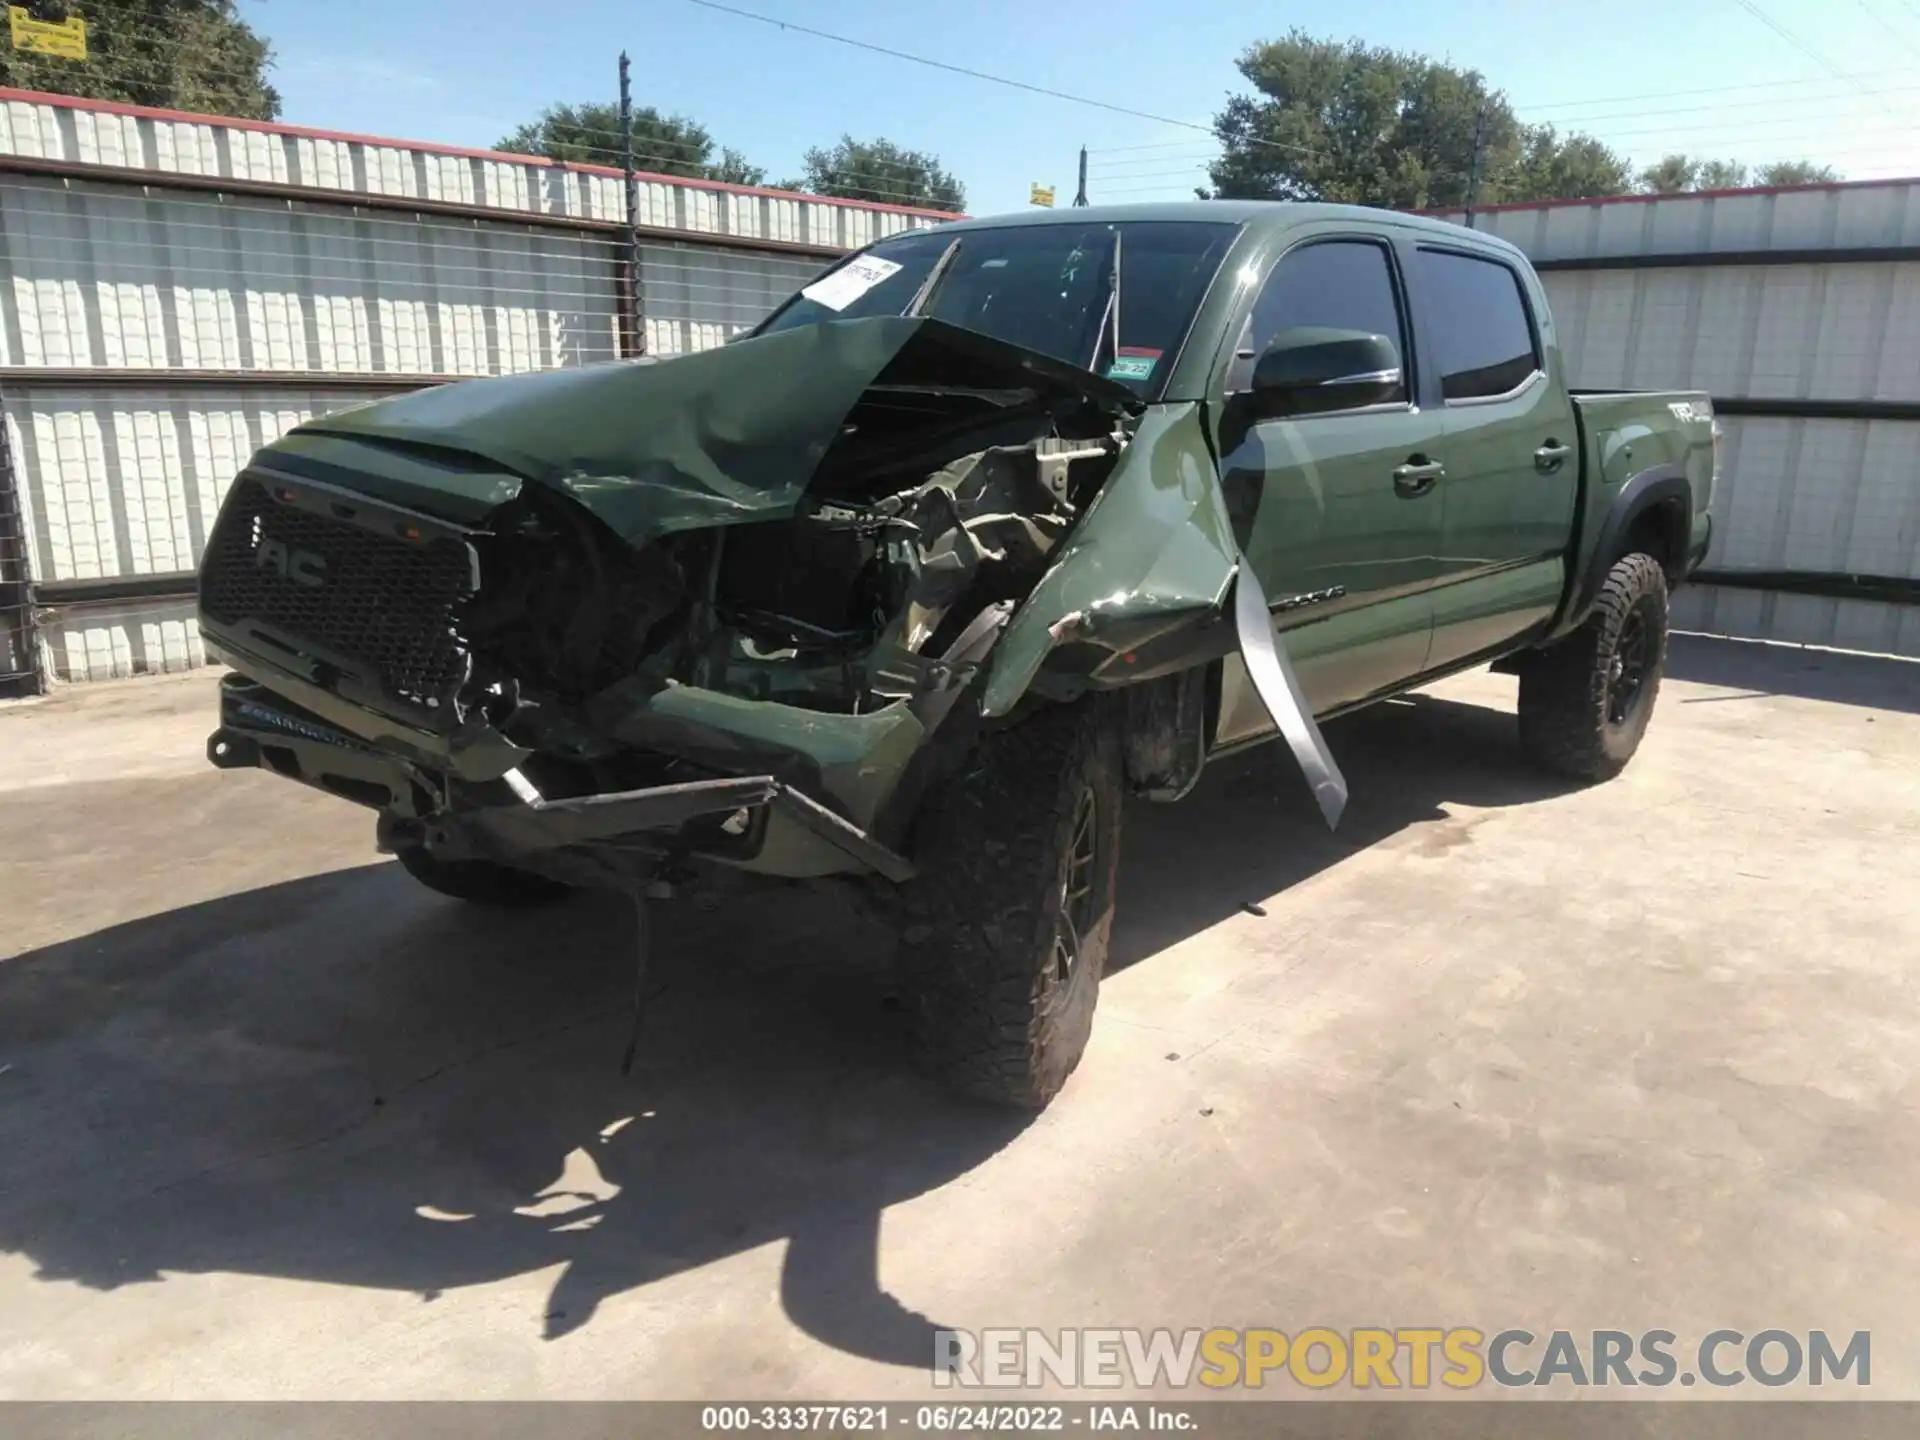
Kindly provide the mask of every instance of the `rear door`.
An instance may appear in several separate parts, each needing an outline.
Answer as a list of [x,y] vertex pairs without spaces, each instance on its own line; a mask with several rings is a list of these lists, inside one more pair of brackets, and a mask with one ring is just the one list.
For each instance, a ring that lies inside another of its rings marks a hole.
[[1558,376],[1543,299],[1516,263],[1497,253],[1421,243],[1410,247],[1423,344],[1440,383],[1447,473],[1440,484],[1441,536],[1430,667],[1436,669],[1499,646],[1550,619],[1559,601],[1580,471],[1579,442],[1571,403]]
[[[1438,491],[1440,416],[1418,406],[1411,318],[1400,262],[1390,241],[1378,234],[1333,230],[1314,233],[1282,254],[1235,330],[1240,338],[1225,368],[1219,430],[1223,487],[1242,548],[1268,598],[1313,712],[1326,713],[1420,672],[1430,639],[1430,588],[1436,576],[1441,512]],[[1256,357],[1280,331],[1303,326],[1369,331],[1393,339],[1400,356],[1403,383],[1396,399],[1359,409],[1265,420],[1250,414],[1250,380]],[[1227,745],[1271,728],[1263,705],[1247,691],[1235,656],[1226,673],[1219,740]]]

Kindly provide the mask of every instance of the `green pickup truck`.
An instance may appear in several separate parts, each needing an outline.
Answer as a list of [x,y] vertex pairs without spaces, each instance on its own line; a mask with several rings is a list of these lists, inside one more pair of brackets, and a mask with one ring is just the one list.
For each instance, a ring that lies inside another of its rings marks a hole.
[[851,876],[871,882],[900,918],[902,980],[925,1066],[961,1091],[1026,1107],[1051,1099],[1085,1049],[1112,923],[1124,796],[1179,800],[1215,755],[1283,739],[1331,825],[1348,792],[1316,722],[1473,665],[1518,673],[1520,748],[1560,774],[1599,781],[1627,764],[1649,723],[1664,663],[1669,593],[1706,553],[1718,433],[1706,395],[1570,393],[1542,287],[1519,251],[1476,231],[1395,213],[1319,204],[1208,203],[1068,210],[955,224],[891,237],[835,265],[735,343],[697,354],[453,384],[321,416],[260,451],[231,486],[201,566],[200,619],[209,650],[230,667],[208,756],[220,768],[263,767],[374,809],[381,846],[433,890],[480,903],[541,903],[590,886],[656,896],[725,868],[796,882]]

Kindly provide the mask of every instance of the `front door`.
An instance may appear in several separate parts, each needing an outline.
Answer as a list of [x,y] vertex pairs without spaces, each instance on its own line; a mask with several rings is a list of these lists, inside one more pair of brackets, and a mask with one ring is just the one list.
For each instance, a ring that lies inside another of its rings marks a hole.
[[1579,474],[1578,438],[1570,399],[1549,374],[1544,303],[1530,294],[1520,271],[1493,254],[1420,246],[1415,253],[1415,289],[1443,400],[1447,473],[1441,488],[1440,576],[1434,595],[1434,636],[1428,667],[1437,669],[1500,647],[1551,618],[1561,598]]
[[[1260,581],[1313,712],[1320,715],[1397,684],[1423,669],[1431,632],[1431,597],[1440,531],[1441,417],[1415,406],[1408,310],[1394,252],[1378,238],[1335,234],[1311,239],[1282,256],[1250,308],[1224,387],[1220,431],[1223,487],[1246,560]],[[1399,396],[1358,410],[1263,419],[1249,416],[1251,371],[1260,352],[1280,332],[1297,327],[1361,330],[1391,338],[1401,359]],[[1218,740],[1224,745],[1251,738],[1271,728],[1265,709],[1246,684],[1236,655],[1228,663]]]

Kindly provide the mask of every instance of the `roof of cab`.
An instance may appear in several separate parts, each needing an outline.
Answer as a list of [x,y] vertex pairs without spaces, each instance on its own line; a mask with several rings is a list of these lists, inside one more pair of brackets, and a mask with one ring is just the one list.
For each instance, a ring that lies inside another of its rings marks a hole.
[[1485,232],[1470,232],[1460,225],[1404,211],[1344,204],[1248,200],[1197,200],[1177,202],[1033,209],[971,218],[936,227],[933,233],[1039,225],[1138,222],[1212,222],[1257,227],[1289,228],[1300,223],[1342,219],[1421,231],[1457,241],[1468,234],[1491,248],[1513,251],[1511,244]]

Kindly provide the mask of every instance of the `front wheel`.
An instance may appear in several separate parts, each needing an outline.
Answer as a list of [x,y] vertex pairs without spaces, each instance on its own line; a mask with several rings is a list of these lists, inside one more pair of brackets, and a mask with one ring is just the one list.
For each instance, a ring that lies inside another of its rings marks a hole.
[[1542,767],[1575,779],[1595,781],[1618,775],[1635,753],[1650,721],[1664,669],[1668,631],[1668,590],[1663,569],[1652,556],[1638,552],[1619,559],[1610,570],[1591,614],[1577,630],[1560,642],[1528,658],[1520,670],[1519,723],[1522,748]]
[[902,973],[913,1016],[917,1056],[923,1068],[951,1089],[996,1103],[1039,1110],[1058,1092],[1083,1055],[1107,958],[1114,904],[1123,794],[1118,736],[1102,705],[1086,702],[1042,711],[1019,726],[986,736],[959,774],[929,800],[915,832],[918,875],[903,888]]

